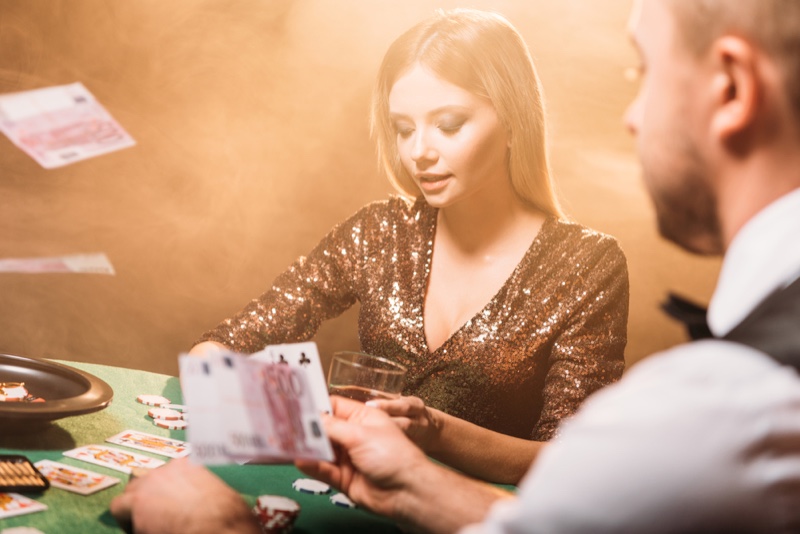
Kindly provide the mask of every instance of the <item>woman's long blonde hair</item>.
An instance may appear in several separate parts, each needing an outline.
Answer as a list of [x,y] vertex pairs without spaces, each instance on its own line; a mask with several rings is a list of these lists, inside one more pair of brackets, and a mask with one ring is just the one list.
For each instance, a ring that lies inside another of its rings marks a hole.
[[412,65],[419,63],[443,79],[472,93],[490,100],[510,139],[509,170],[513,189],[522,202],[549,215],[563,217],[553,186],[548,161],[544,106],[540,82],[527,46],[519,33],[504,17],[495,13],[470,9],[456,9],[447,11],[439,10],[433,17],[414,26],[393,42],[383,59],[373,94],[371,117],[371,129],[377,145],[378,156],[390,182],[403,195],[414,198],[421,195],[414,181],[402,164],[397,150],[396,135],[389,117],[389,95],[393,85]]

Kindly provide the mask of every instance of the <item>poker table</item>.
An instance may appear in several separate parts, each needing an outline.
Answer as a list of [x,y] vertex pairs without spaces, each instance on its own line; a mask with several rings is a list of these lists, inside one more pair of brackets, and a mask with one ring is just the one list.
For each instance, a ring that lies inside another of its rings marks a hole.
[[[23,454],[35,462],[45,458],[122,479],[119,484],[87,496],[77,494],[52,487],[42,493],[29,493],[25,495],[47,505],[47,510],[0,520],[0,530],[18,526],[34,527],[47,534],[123,532],[107,509],[111,499],[123,491],[128,475],[117,471],[65,457],[62,452],[79,446],[104,443],[106,438],[129,429],[185,440],[185,430],[167,430],[155,426],[147,415],[148,407],[135,401],[139,394],[162,395],[179,404],[182,399],[179,382],[176,377],[117,367],[84,363],[56,361],[92,374],[108,383],[114,391],[114,398],[108,407],[98,412],[60,419],[32,432],[0,430],[0,454]],[[301,511],[294,528],[296,533],[341,532],[397,533],[401,531],[393,522],[362,509],[342,508],[331,503],[328,495],[312,495],[298,492],[292,488],[292,481],[305,476],[292,465],[233,465],[213,467],[212,471],[238,491],[251,507],[259,495],[270,494],[292,498],[300,504]],[[134,451],[163,460],[169,459],[139,451]]]

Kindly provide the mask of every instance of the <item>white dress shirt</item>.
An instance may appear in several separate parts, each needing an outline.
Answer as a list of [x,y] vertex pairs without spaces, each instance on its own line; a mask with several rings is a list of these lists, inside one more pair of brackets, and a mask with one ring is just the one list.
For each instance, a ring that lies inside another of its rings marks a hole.
[[[464,528],[463,534],[492,533],[620,533],[653,534],[672,532],[800,532],[800,374],[749,347],[721,340],[705,340],[679,346],[650,357],[634,366],[620,381],[592,395],[572,419],[564,423],[559,437],[544,450],[519,487],[518,499],[496,504],[483,524]],[[728,250],[709,312],[710,328],[715,335],[724,335],[743,319],[766,295],[800,275],[800,189],[771,204],[743,227]]]

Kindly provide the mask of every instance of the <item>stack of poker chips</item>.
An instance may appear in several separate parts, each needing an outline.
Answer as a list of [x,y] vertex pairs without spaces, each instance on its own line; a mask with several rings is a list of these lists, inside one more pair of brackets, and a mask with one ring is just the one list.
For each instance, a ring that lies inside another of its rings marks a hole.
[[284,534],[290,532],[300,512],[300,507],[297,502],[289,498],[275,495],[261,495],[257,500],[252,512],[258,520],[263,534]]
[[0,402],[45,402],[45,400],[30,394],[26,388],[24,382],[0,382]]
[[0,492],[14,491],[25,492],[43,491],[49,487],[49,480],[40,473],[27,457],[20,455],[10,454],[8,455],[0,455]]
[[143,394],[137,396],[136,401],[142,404],[153,407],[148,410],[148,416],[152,418],[153,424],[162,428],[175,430],[188,428],[188,414],[184,405],[172,404],[170,399],[159,395],[151,395]]

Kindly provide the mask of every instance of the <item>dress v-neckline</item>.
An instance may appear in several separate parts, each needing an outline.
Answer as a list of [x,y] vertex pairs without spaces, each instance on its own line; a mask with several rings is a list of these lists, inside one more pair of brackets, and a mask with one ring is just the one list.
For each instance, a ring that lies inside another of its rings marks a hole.
[[487,303],[455,330],[434,350],[430,349],[425,329],[425,305],[430,279],[436,230],[438,223],[438,209],[425,205],[426,210],[433,221],[427,226],[429,234],[424,237],[427,245],[423,268],[424,278],[421,291],[418,295],[421,314],[421,319],[419,323],[421,330],[420,336],[423,344],[424,352],[429,355],[440,353],[444,349],[458,336],[479,317],[491,309],[499,298],[507,289],[512,280],[517,277],[521,269],[529,262],[534,250],[539,248],[538,244],[543,234],[554,220],[553,216],[546,216],[539,230],[522,257],[511,273]]

